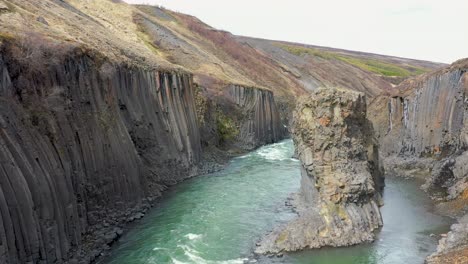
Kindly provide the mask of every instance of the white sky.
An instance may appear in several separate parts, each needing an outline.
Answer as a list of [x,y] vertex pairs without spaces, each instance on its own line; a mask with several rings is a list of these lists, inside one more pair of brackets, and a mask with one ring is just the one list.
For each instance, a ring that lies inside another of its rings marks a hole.
[[290,0],[286,1],[262,0],[191,0],[124,0],[130,3],[143,3],[163,6],[170,9],[195,16],[211,26],[241,35],[311,44],[419,59],[450,63],[461,58],[468,57],[468,0]]

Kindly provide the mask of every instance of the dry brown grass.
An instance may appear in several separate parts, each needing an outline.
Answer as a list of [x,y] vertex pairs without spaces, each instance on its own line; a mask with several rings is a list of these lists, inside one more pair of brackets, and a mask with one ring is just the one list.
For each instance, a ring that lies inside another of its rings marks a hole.
[[39,33],[33,32],[28,32],[16,39],[11,39],[7,40],[6,51],[11,55],[14,60],[23,65],[27,65],[29,71],[40,72],[44,66],[58,65],[64,58],[68,54],[77,46],[70,43],[58,41],[53,39],[48,38]]
[[[69,0],[64,2],[48,0],[40,1],[12,0],[8,3],[13,7],[14,12],[0,15],[0,34],[13,34],[17,38],[33,32],[58,42],[67,42],[100,52],[105,56],[114,61],[140,65],[147,67],[170,69],[182,69],[182,67],[167,62],[164,58],[153,52],[140,37],[138,30],[132,19],[134,12],[140,12],[135,7],[122,3],[116,3],[106,0]],[[47,22],[49,26],[37,21],[37,17],[43,17]]]
[[199,41],[200,45],[214,53],[224,62],[235,68],[242,73],[245,79],[239,81],[244,82],[246,78],[254,81],[255,86],[265,87],[269,87],[278,93],[285,94],[293,93],[297,94],[302,92],[302,90],[294,77],[283,74],[279,64],[250,46],[245,45],[236,40],[233,35],[227,32],[213,29],[197,19],[191,16],[180,14],[173,14],[192,34]]
[[468,247],[467,247],[460,249],[449,252],[448,253],[432,257],[428,260],[428,264],[468,264]]

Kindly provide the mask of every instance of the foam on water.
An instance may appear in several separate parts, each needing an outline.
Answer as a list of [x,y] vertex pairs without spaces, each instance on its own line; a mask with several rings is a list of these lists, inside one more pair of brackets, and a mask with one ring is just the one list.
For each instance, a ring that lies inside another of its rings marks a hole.
[[190,233],[184,236],[184,237],[188,238],[190,240],[195,240],[200,238],[203,236],[200,234],[196,234]]
[[154,247],[153,250],[153,251],[166,250],[165,248]]
[[279,142],[281,143],[277,143],[258,149],[255,153],[261,157],[268,160],[274,160],[281,161],[286,160],[291,158],[291,157],[287,150],[288,146],[285,142]]
[[[189,262],[186,263],[207,264],[242,264],[249,260],[246,258],[241,258],[229,260],[216,261],[204,259],[204,258],[200,256],[200,252],[187,245],[176,245],[180,248],[184,250],[184,255],[188,256]],[[171,259],[174,264],[182,264],[187,262],[182,262],[174,258]]]
[[174,258],[171,258],[172,263],[175,264],[188,264],[190,263],[180,261]]

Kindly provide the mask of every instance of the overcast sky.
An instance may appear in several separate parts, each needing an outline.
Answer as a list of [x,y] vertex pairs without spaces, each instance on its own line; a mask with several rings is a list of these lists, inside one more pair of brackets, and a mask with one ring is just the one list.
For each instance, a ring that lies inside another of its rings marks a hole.
[[289,41],[391,55],[449,63],[461,58],[468,57],[468,0],[304,0],[273,1],[269,0],[234,0],[228,1],[216,0],[124,0],[130,3],[143,3],[163,6],[172,10],[183,12],[197,17],[213,27],[229,31],[234,34]]

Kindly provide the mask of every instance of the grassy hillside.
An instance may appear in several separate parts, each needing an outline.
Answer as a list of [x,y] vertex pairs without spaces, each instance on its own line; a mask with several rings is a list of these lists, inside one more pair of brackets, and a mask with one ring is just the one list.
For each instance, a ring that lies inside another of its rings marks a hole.
[[392,83],[398,83],[404,79],[436,68],[441,65],[418,61],[371,54],[354,52],[290,43],[240,37],[213,28],[194,17],[157,7],[144,5],[133,6],[119,1],[103,0],[68,0],[62,1],[46,0],[42,1],[10,0],[7,5],[8,8],[0,13],[0,38],[10,38],[29,39],[34,36],[58,46],[72,46],[93,50],[112,61],[153,68],[160,68],[193,72],[196,82],[207,89],[213,95],[219,94],[222,88],[231,83],[259,87],[272,90],[277,96],[286,100],[320,86],[341,86],[364,92],[372,96],[392,88]]
[[429,71],[432,69],[413,66],[405,66],[386,62],[371,58],[356,57],[335,52],[326,51],[315,48],[310,48],[284,44],[276,44],[281,48],[297,56],[302,56],[307,55],[319,57],[328,60],[339,60],[355,66],[363,70],[385,76],[405,77],[405,78],[418,75]]

